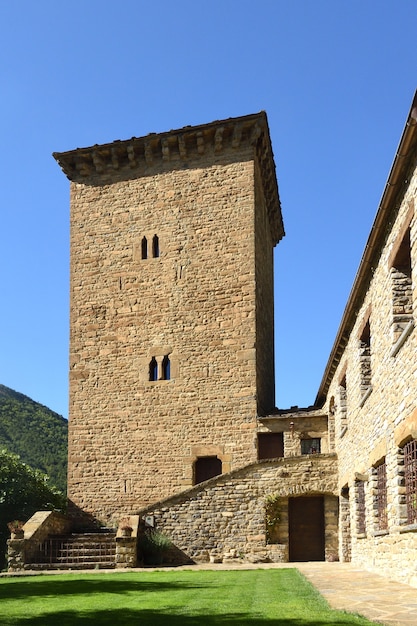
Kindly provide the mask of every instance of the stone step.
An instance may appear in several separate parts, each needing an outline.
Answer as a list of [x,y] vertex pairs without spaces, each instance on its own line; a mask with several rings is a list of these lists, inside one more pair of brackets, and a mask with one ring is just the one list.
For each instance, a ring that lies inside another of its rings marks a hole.
[[56,536],[50,537],[41,544],[37,554],[33,559],[34,563],[29,566],[33,569],[43,569],[47,568],[56,569],[80,569],[111,568],[115,567],[116,546],[115,533],[77,533],[66,536]]
[[115,562],[113,561],[90,562],[68,563],[33,563],[25,565],[25,570],[41,571],[48,570],[89,570],[98,569],[102,570],[107,569],[115,569]]

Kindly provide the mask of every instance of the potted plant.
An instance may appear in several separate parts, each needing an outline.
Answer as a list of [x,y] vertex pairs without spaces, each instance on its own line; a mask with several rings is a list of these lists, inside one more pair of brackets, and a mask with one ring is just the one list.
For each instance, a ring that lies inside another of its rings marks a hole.
[[129,517],[125,517],[120,520],[119,524],[120,532],[121,530],[121,535],[125,537],[130,537],[132,533],[133,529]]
[[24,537],[24,531],[23,527],[25,523],[19,520],[13,520],[13,521],[7,523],[10,532],[11,534],[11,538],[14,539],[20,539]]

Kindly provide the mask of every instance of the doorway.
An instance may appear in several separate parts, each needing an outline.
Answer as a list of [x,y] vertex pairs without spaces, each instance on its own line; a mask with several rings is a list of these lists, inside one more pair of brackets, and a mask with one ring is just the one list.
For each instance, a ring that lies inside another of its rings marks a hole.
[[299,497],[289,498],[288,505],[289,541],[289,562],[325,561],[324,506],[324,496],[308,496],[306,497]]

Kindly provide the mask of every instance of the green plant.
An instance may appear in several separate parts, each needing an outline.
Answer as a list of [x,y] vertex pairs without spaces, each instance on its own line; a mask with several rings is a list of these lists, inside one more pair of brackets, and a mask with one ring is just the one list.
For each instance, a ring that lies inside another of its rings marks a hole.
[[265,498],[265,515],[266,533],[266,537],[267,543],[277,543],[278,528],[277,528],[280,521],[280,496],[276,494],[271,494]]
[[23,530],[24,522],[19,520],[14,520],[7,523],[8,528],[11,533],[15,533],[20,531]]
[[26,521],[38,510],[63,510],[66,505],[66,498],[54,487],[50,485],[48,476],[24,463],[19,457],[5,450],[0,449],[0,569],[6,564],[3,558],[6,548],[6,541],[9,537],[9,531],[7,525],[7,520],[18,520],[22,519]]
[[20,456],[21,460],[33,468],[41,471],[50,477],[50,483],[55,486],[62,492],[66,491],[68,422],[61,416],[26,396],[0,384],[0,447]]
[[138,550],[139,556],[143,561],[145,565],[159,565],[163,563],[164,557],[170,548],[172,544],[171,540],[161,532],[153,530],[147,530],[141,534],[138,540]]

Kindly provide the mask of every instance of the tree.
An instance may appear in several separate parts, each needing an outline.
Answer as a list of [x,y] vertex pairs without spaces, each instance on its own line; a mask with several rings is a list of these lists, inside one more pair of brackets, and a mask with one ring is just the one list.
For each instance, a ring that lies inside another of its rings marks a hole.
[[48,476],[40,471],[33,469],[21,461],[20,457],[1,448],[0,453],[0,565],[5,565],[1,561],[6,548],[6,541],[9,536],[7,523],[16,519],[26,521],[38,510],[64,510],[66,505],[66,497],[54,487],[50,485]]

